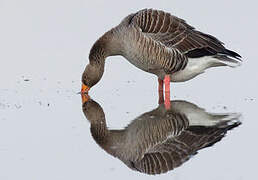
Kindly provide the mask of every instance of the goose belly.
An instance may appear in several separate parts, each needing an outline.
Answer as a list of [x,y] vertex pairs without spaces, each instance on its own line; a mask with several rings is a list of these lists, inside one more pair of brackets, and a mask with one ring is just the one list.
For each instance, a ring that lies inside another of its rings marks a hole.
[[129,62],[135,66],[140,69],[148,72],[149,68],[149,67],[148,63],[144,63],[138,59],[134,58],[126,58]]
[[155,62],[149,59],[147,59],[144,57],[137,56],[137,54],[132,53],[128,55],[123,56],[129,61],[129,62],[138,68],[142,70],[150,73],[154,73],[155,75],[155,71],[161,68],[160,67],[160,66],[152,62]]
[[189,80],[204,72],[205,70],[206,69],[213,66],[216,63],[218,63],[218,61],[216,58],[210,57],[203,57],[199,58],[188,58],[188,62],[185,68],[185,69],[182,70],[171,74],[171,81],[174,82],[181,82]]

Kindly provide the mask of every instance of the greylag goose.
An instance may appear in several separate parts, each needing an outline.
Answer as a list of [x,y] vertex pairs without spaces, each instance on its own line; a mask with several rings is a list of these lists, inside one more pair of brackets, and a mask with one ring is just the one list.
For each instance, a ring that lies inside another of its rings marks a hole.
[[234,67],[240,65],[241,57],[238,53],[225,48],[222,42],[215,37],[198,31],[183,20],[164,11],[151,9],[145,9],[129,15],[123,19],[121,23],[107,32],[95,42],[90,51],[89,58],[89,62],[84,71],[82,77],[82,93],[87,93],[91,87],[98,83],[102,76],[104,71],[105,59],[109,56],[121,55],[127,59],[130,63],[143,70],[157,75],[159,84],[159,92],[163,92],[163,80],[165,85],[165,105],[169,108],[170,98],[170,82],[181,82],[189,80],[204,72],[206,68],[221,66],[227,66]]
[[227,114],[216,114],[208,113],[204,110],[193,104],[185,101],[171,101],[171,109],[167,110],[163,104],[160,104],[159,107],[149,112],[142,114],[130,123],[126,128],[119,130],[109,130],[106,125],[106,121],[104,112],[100,105],[91,99],[90,99],[88,95],[82,94],[83,102],[82,109],[91,126],[90,128],[92,136],[98,145],[111,155],[119,159],[123,162],[130,168],[137,171],[148,174],[161,174],[180,166],[201,149],[211,146],[219,141],[224,137],[228,130],[232,129],[241,124],[238,120],[239,114],[235,113]]

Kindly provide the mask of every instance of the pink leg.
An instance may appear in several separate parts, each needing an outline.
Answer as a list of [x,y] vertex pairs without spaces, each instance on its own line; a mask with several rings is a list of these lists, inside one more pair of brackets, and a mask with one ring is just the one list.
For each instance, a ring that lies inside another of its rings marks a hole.
[[164,81],[165,85],[165,107],[167,110],[170,109],[170,75],[165,75]]
[[163,104],[164,102],[163,89],[163,80],[162,79],[158,79],[159,87],[158,86],[159,96],[159,104]]

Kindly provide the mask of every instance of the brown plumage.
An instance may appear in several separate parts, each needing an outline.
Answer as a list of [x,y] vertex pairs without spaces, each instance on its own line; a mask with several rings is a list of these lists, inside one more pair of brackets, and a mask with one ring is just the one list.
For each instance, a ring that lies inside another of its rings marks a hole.
[[192,26],[188,25],[185,21],[164,11],[151,9],[145,9],[132,14],[131,14],[124,19],[120,24],[104,34],[101,38],[96,41],[90,52],[89,58],[90,62],[87,66],[82,77],[82,82],[90,88],[96,84],[102,77],[104,70],[105,58],[109,56],[118,55],[123,55],[126,59],[137,67],[143,70],[157,75],[161,79],[163,80],[166,74],[170,76],[170,81],[177,82],[185,81],[193,78],[199,74],[203,73],[205,69],[217,66],[236,66],[240,64],[240,55],[232,51],[225,48],[223,43],[213,36],[201,32],[196,30]]
[[228,50],[223,46],[223,43],[213,36],[197,31],[191,26],[189,25],[183,20],[171,15],[168,13],[161,11],[149,9],[145,9],[135,14],[132,19],[131,22],[140,28],[146,35],[151,37],[155,40],[162,43],[166,46],[172,48],[178,49],[180,52],[188,57],[193,58],[202,56],[207,55],[214,55],[219,53],[233,57],[237,58],[241,57],[238,54]]
[[157,75],[159,82],[159,91],[163,93],[163,79],[165,83],[165,104],[166,108],[170,107],[170,82],[181,82],[189,80],[204,72],[209,67],[227,66],[234,67],[240,65],[240,55],[224,47],[223,43],[213,36],[197,31],[183,20],[163,11],[151,9],[145,9],[132,14],[122,20],[120,24],[107,32],[95,42],[90,52],[89,59],[90,63],[86,67],[82,77],[82,93],[87,93],[92,86],[99,82],[104,72],[105,59],[109,56],[120,55],[126,58],[130,63],[143,70]]
[[185,101],[171,101],[171,108],[168,112],[164,107],[164,104],[159,105],[159,107],[138,117],[129,124],[126,128],[119,130],[109,130],[106,125],[105,115],[100,105],[92,100],[87,100],[83,105],[83,111],[86,117],[91,122],[91,133],[96,142],[107,152],[113,156],[118,158],[126,164],[130,168],[137,171],[148,174],[158,174],[167,172],[181,165],[185,162],[192,156],[196,154],[198,150],[208,147],[221,140],[225,135],[228,130],[233,128],[241,124],[237,120],[240,115],[235,113],[227,114],[213,114],[205,112],[204,110],[195,105]]

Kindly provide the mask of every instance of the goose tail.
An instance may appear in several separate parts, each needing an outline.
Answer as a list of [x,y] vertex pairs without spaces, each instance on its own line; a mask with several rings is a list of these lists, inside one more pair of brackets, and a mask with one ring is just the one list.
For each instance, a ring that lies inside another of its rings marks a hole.
[[221,63],[230,67],[234,68],[240,66],[242,64],[242,60],[240,55],[237,53],[233,51],[226,49],[225,49],[223,53],[219,53],[214,56],[214,58],[218,59],[220,63]]

